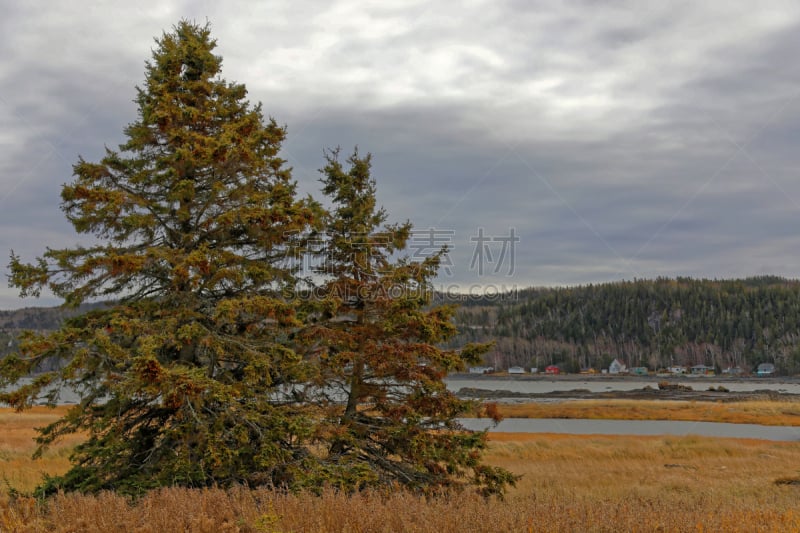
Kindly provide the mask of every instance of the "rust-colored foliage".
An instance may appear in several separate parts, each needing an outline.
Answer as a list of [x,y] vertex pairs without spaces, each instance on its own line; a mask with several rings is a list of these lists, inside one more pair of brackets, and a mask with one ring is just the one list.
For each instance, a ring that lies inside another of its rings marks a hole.
[[502,421],[504,417],[501,413],[497,403],[495,402],[489,402],[484,405],[483,413],[486,417],[491,418],[494,422],[498,423]]
[[318,272],[325,280],[313,293],[321,297],[310,301],[307,312],[312,322],[296,337],[305,351],[319,360],[316,379],[317,388],[305,391],[310,401],[322,406],[332,403],[344,403],[344,409],[329,412],[320,423],[324,425],[321,460],[327,472],[349,471],[348,483],[356,487],[392,483],[428,491],[472,482],[487,493],[502,493],[516,478],[504,470],[485,467],[480,460],[486,436],[462,431],[456,419],[472,407],[447,390],[443,380],[449,371],[460,368],[482,348],[469,346],[465,351],[440,348],[439,344],[455,334],[452,306],[431,307],[431,280],[437,270],[444,249],[420,262],[392,258],[404,249],[411,232],[411,224],[385,224],[387,214],[377,206],[370,156],[351,155],[346,165],[340,162],[337,151],[330,152],[323,172],[323,190],[335,206],[326,220],[324,247],[319,251],[321,260]]
[[139,375],[143,382],[149,384],[158,384],[161,378],[164,374],[163,369],[159,363],[159,362],[153,359],[143,361],[139,366]]

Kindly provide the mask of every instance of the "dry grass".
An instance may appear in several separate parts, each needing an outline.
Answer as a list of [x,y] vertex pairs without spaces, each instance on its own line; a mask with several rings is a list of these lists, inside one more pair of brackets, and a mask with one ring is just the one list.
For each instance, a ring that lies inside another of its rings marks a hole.
[[501,415],[507,418],[552,418],[642,420],[665,420],[711,422],[720,422],[782,426],[800,426],[800,402],[795,400],[775,401],[764,400],[728,402],[693,401],[643,400],[582,400],[556,403],[497,404],[497,409]]
[[31,456],[36,446],[34,440],[36,433],[35,428],[45,426],[59,419],[69,407],[59,407],[54,409],[43,407],[35,407],[21,414],[7,408],[0,408],[0,479],[3,483],[23,492],[30,491],[40,483],[44,474],[56,475],[66,472],[69,467],[69,454],[74,445],[81,441],[82,437],[78,435],[72,436],[52,447],[37,461],[32,461]]
[[[400,491],[351,495],[329,492],[320,497],[284,494],[265,490],[206,490],[166,489],[151,493],[135,503],[109,492],[98,496],[61,495],[42,503],[27,497],[0,496],[0,531],[39,532],[115,532],[229,531],[250,532],[406,532],[590,531],[800,531],[800,486],[774,483],[800,470],[800,443],[682,437],[643,437],[585,436],[493,433],[489,461],[524,475],[517,488],[512,490],[505,501],[485,500],[470,493],[426,499]],[[26,414],[7,418],[0,412],[0,444],[24,455],[25,442]],[[7,459],[1,459],[0,468],[8,473]],[[32,466],[33,471],[47,470],[43,464]],[[31,417],[56,416],[52,413],[36,413]],[[6,436],[15,444],[6,446]],[[16,466],[24,464],[19,455]]]

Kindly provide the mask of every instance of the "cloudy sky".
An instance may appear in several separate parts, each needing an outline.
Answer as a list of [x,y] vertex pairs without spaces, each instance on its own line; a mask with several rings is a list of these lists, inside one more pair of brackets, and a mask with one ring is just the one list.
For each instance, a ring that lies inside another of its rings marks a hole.
[[[267,1],[187,2],[145,0],[109,3],[78,1],[4,3],[0,30],[0,252],[7,257],[11,249],[30,261],[49,246],[59,248],[81,242],[59,210],[59,193],[79,155],[91,161],[123,141],[122,128],[135,118],[134,86],[142,83],[144,65],[158,36],[182,18],[211,22],[226,78],[247,84],[252,101],[262,101],[266,112],[289,127],[284,152],[303,191],[316,191],[323,148],[337,145],[372,152],[380,199],[394,220],[411,219],[417,229],[409,254],[421,256],[442,243],[452,247],[448,266],[436,283],[463,289],[563,285],[660,276],[737,277],[766,274],[800,277],[800,16],[797,1],[605,2],[463,1]],[[51,298],[21,300],[1,283],[0,309],[57,303]]]

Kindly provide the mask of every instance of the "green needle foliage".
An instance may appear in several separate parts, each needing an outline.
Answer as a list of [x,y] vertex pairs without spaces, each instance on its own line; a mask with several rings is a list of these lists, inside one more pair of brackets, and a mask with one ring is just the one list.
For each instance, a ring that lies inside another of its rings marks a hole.
[[1,372],[5,382],[26,375],[45,358],[56,357],[67,363],[61,369],[39,375],[31,384],[1,398],[19,409],[30,405],[48,386],[68,386],[79,390],[83,399],[62,421],[44,429],[39,440],[44,446],[65,433],[86,432],[89,439],[75,451],[74,468],[63,478],[51,480],[50,488],[89,490],[112,488],[132,492],[168,484],[281,483],[302,466],[305,450],[295,442],[309,427],[295,408],[270,401],[270,390],[304,378],[305,364],[284,342],[287,328],[299,326],[294,303],[280,296],[282,290],[295,284],[292,270],[281,266],[296,247],[289,237],[306,231],[319,215],[312,201],[298,201],[291,175],[278,153],[286,132],[246,100],[246,87],[220,78],[221,58],[215,55],[209,28],[183,22],[163,36],[146,67],[145,85],[137,90],[138,119],[124,130],[128,141],[97,163],[80,160],[74,167],[75,181],[62,187],[63,211],[78,232],[96,236],[97,246],[49,250],[32,266],[11,255],[11,283],[25,295],[36,295],[46,286],[73,307],[91,299],[118,298],[119,304],[68,321],[59,331],[47,336],[27,335],[18,355],[4,359]]
[[[368,158],[353,157],[347,173],[332,154],[325,169],[324,190],[337,208],[328,214],[312,199],[299,199],[289,170],[278,154],[287,132],[246,100],[246,87],[222,79],[209,28],[184,21],[160,38],[146,69],[145,85],[137,90],[138,118],[124,130],[128,141],[96,163],[78,159],[73,182],[62,187],[63,211],[78,232],[93,236],[98,245],[49,250],[32,265],[12,254],[10,283],[26,297],[47,288],[71,306],[104,299],[116,302],[69,320],[53,334],[26,334],[18,352],[0,361],[0,387],[9,387],[0,400],[21,410],[44,398],[57,404],[59,387],[75,389],[83,399],[64,418],[40,431],[40,450],[63,435],[78,432],[88,437],[74,452],[72,469],[64,476],[48,479],[41,491],[110,489],[133,494],[164,485],[200,486],[241,484],[297,488],[331,485],[349,489],[396,482],[418,489],[474,483],[487,493],[501,492],[512,476],[479,463],[486,436],[462,431],[454,421],[468,406],[446,391],[441,378],[481,351],[475,347],[459,352],[435,347],[454,333],[451,308],[428,309],[427,280],[436,273],[438,256],[420,263],[390,259],[406,245],[410,224],[379,228],[386,215],[376,208]],[[323,286],[311,287],[292,265],[308,248],[307,238],[325,230]],[[37,372],[54,359],[62,363],[56,370]],[[35,379],[21,387],[18,380],[33,373]]]

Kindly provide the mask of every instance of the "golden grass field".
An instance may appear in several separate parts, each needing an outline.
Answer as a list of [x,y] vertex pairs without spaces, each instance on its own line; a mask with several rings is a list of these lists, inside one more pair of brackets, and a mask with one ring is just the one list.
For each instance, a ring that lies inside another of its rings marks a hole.
[[[172,488],[153,492],[135,502],[111,493],[95,496],[61,495],[43,502],[24,496],[10,496],[7,489],[0,492],[0,531],[39,532],[218,532],[391,532],[618,531],[800,531],[800,485],[788,483],[800,474],[800,443],[684,437],[638,437],[502,434],[492,434],[488,460],[524,476],[504,501],[483,499],[469,492],[429,499],[399,491],[350,495],[329,492],[320,497],[303,494],[292,495],[266,490],[195,490]],[[37,483],[42,472],[56,474],[68,468],[67,455],[76,440],[58,445],[39,461],[31,461],[33,427],[55,419],[59,413],[38,409],[21,414],[0,411],[0,474],[17,490],[27,492]],[[779,407],[762,405],[761,411]]]
[[603,400],[582,400],[552,403],[495,404],[500,414],[507,418],[554,418],[644,420],[670,420],[770,425],[777,426],[800,426],[800,400],[763,400],[724,402],[696,401],[644,400]]

